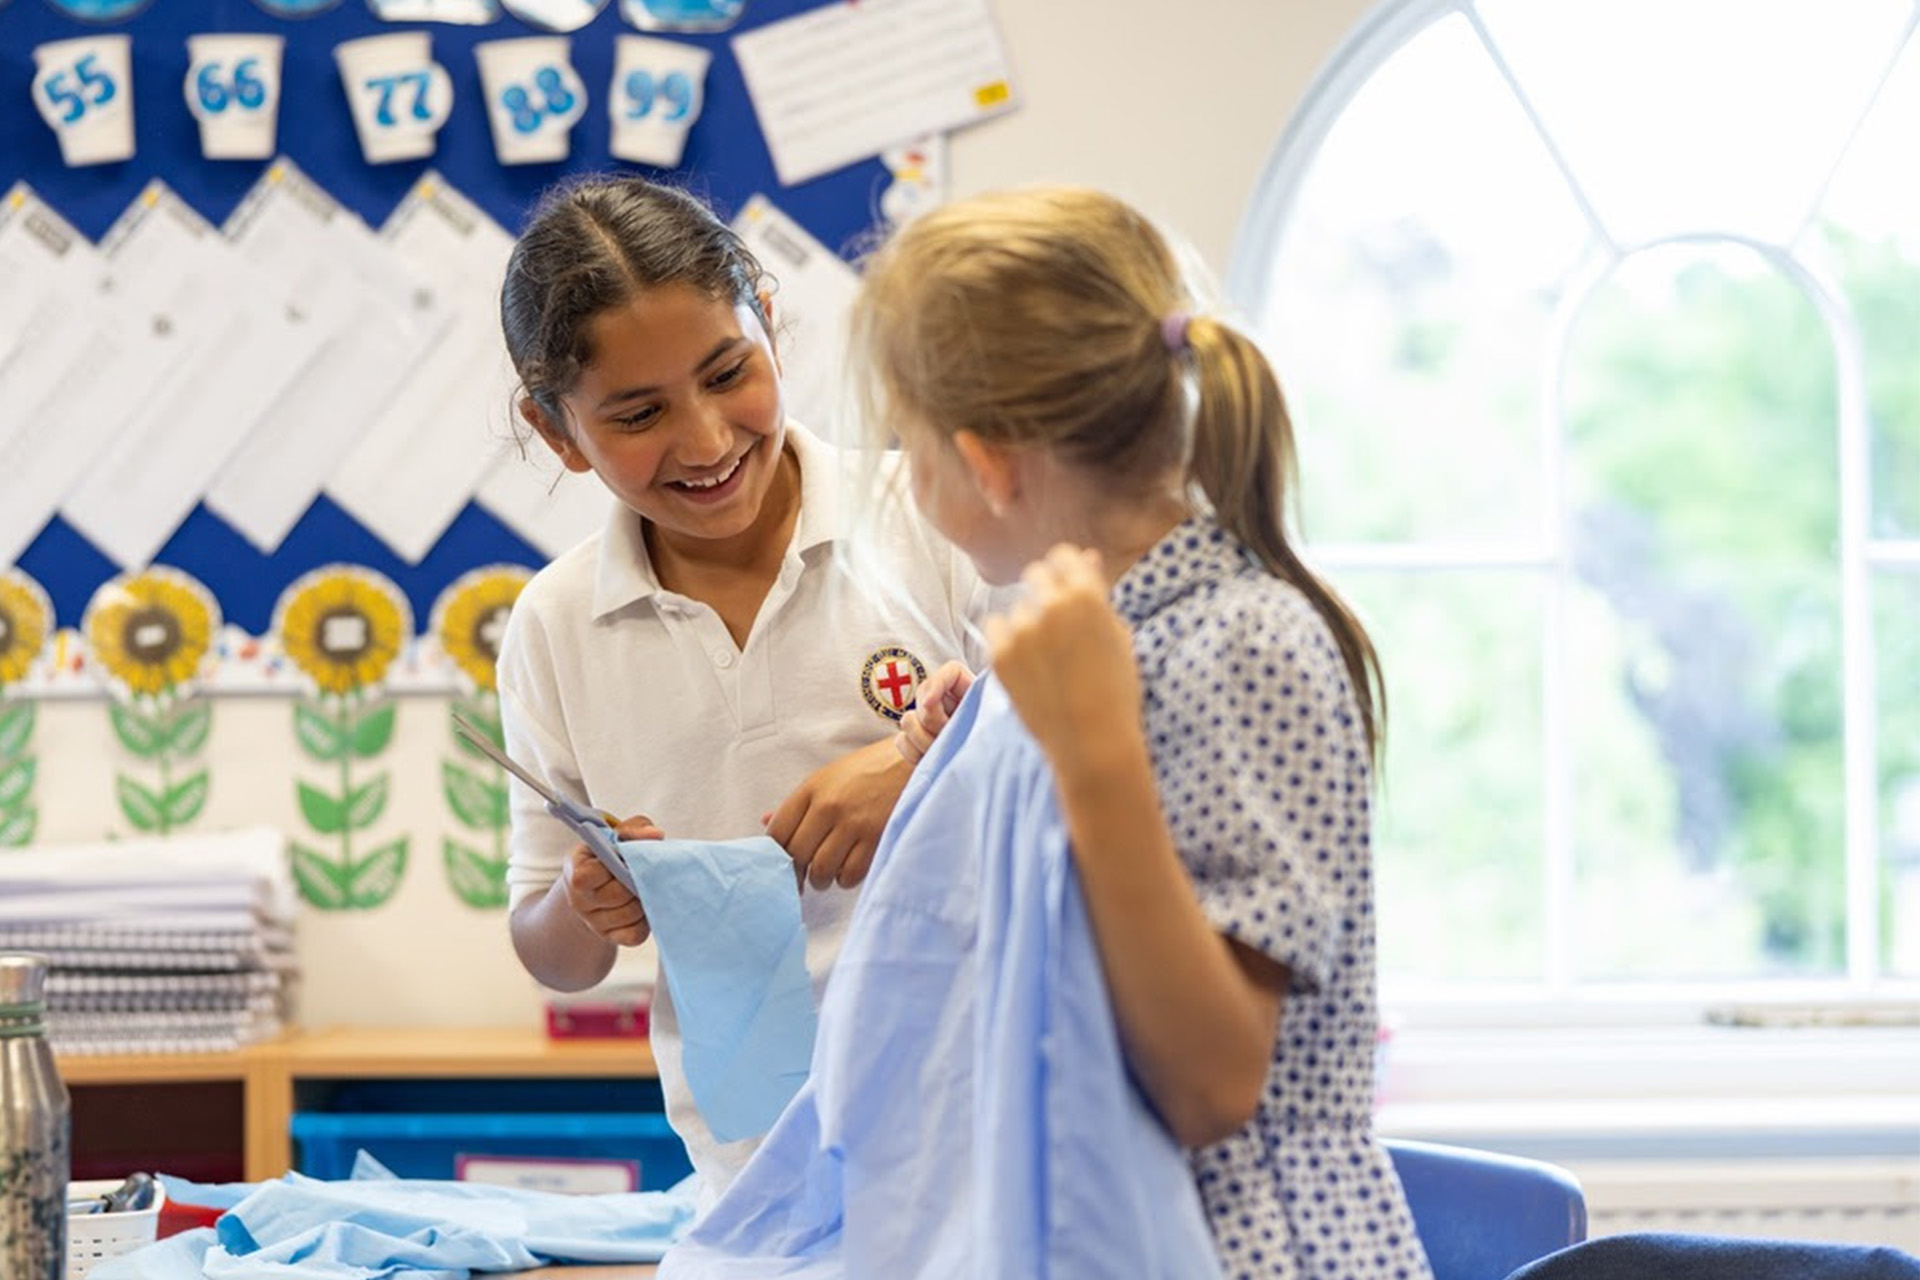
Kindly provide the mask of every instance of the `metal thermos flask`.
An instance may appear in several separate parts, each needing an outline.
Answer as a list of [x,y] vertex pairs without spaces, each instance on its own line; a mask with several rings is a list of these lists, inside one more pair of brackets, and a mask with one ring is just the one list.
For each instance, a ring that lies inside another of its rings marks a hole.
[[48,964],[43,956],[0,952],[0,1280],[64,1280],[66,1252],[67,1186],[70,1174],[71,1098],[59,1075],[45,1032],[45,993]]

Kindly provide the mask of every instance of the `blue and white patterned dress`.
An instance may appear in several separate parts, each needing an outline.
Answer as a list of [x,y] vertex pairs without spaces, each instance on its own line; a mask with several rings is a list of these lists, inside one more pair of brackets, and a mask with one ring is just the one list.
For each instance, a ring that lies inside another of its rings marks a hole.
[[1114,590],[1115,605],[1131,626],[1145,693],[1145,722],[1164,811],[1204,911],[1219,932],[1284,964],[1292,975],[1266,1088],[1254,1119],[1235,1136],[1192,1153],[1192,1165],[1227,1277],[1426,1280],[1430,1273],[1391,1160],[1371,1132],[1376,1027],[1375,941],[1369,825],[1370,757],[1351,684],[1331,632],[1303,594],[1267,573],[1239,542],[1210,520],[1195,518],[1178,526],[1125,574]]

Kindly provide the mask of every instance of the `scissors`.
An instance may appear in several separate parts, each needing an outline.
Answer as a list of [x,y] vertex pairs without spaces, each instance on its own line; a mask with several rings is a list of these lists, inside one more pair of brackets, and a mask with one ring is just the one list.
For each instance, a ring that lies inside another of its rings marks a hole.
[[524,783],[545,801],[548,812],[577,835],[624,888],[639,896],[630,870],[620,853],[614,831],[618,819],[605,811],[588,808],[558,793],[510,757],[496,745],[488,734],[456,710],[452,713],[456,732],[469,744]]

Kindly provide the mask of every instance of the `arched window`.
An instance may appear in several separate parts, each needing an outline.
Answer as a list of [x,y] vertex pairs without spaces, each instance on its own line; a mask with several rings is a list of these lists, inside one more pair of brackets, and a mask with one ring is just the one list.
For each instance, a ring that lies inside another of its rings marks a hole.
[[1230,284],[1278,365],[1299,425],[1308,552],[1369,621],[1389,676],[1388,754],[1377,835],[1382,972],[1390,995],[1491,984],[1551,996],[1764,991],[1818,999],[1913,993],[1920,974],[1920,179],[1920,10],[1912,0],[1406,0],[1377,9],[1332,60],[1281,141],[1242,231]]

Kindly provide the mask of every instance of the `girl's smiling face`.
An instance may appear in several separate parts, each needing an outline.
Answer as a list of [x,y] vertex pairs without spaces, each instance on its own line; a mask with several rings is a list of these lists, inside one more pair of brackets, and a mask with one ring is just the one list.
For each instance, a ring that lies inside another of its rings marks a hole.
[[779,370],[762,310],[709,296],[681,283],[653,288],[593,318],[585,328],[590,354],[574,387],[562,398],[570,422],[551,424],[528,402],[522,409],[570,471],[593,471],[621,502],[649,522],[657,535],[676,545],[738,538],[753,531],[778,473],[785,432]]

